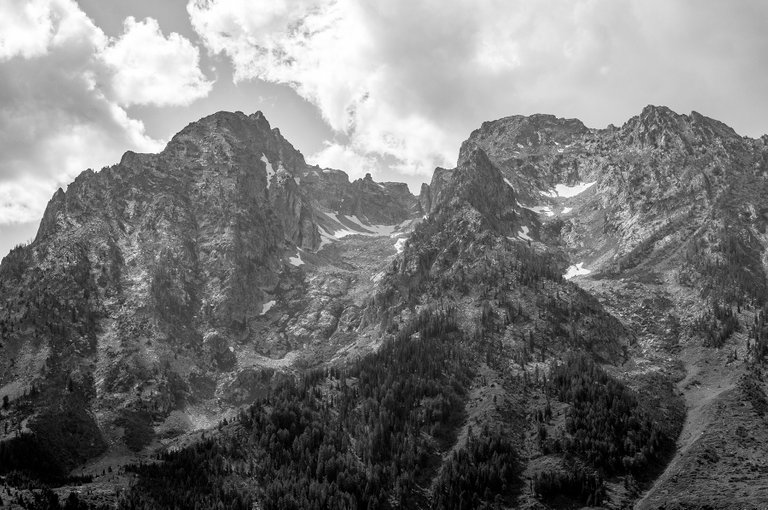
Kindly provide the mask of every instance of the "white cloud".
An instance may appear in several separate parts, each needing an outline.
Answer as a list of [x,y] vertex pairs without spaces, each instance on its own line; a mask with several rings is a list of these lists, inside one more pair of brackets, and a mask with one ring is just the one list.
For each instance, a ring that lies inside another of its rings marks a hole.
[[113,89],[117,99],[122,105],[151,104],[160,106],[177,105],[187,105],[198,99],[207,96],[212,87],[212,82],[207,80],[199,68],[199,50],[187,39],[176,33],[171,33],[168,38],[164,37],[156,20],[149,18],[138,22],[131,16],[124,21],[124,34],[105,48],[102,53],[103,60],[115,70],[112,79]]
[[0,0],[0,61],[18,56],[29,58],[40,55],[46,52],[52,37],[53,22],[51,18],[52,13],[46,0],[31,0],[22,4],[16,0]]
[[[211,51],[227,53],[233,61],[236,79],[259,78],[274,82],[290,84],[304,97],[319,107],[324,118],[333,129],[350,135],[352,141],[344,150],[395,156],[418,172],[429,171],[434,160],[447,165],[455,150],[442,129],[436,129],[434,122],[416,109],[409,113],[402,112],[401,87],[408,87],[407,78],[397,69],[398,63],[390,59],[382,60],[378,54],[392,42],[380,20],[371,19],[371,12],[357,2],[342,0],[336,2],[301,2],[289,9],[282,5],[263,2],[189,2],[188,9],[193,25]],[[377,40],[382,35],[385,41]]]
[[[51,196],[50,183],[43,183],[35,179],[24,178],[20,180],[8,182],[0,182],[0,217],[4,221],[0,224],[13,224],[27,222],[36,217],[39,219],[41,215],[41,204],[44,205]],[[4,251],[0,256],[5,256]]]
[[[33,0],[24,2],[0,0],[0,225],[39,220],[48,200],[58,186],[65,186],[79,173],[87,168],[97,169],[118,162],[124,151],[153,152],[162,149],[163,143],[146,135],[143,122],[130,116],[122,106],[137,103],[168,103],[167,90],[152,97],[158,82],[142,78],[154,72],[164,84],[176,84],[177,103],[186,104],[200,89],[199,76],[189,69],[197,66],[198,51],[186,40],[174,35],[164,39],[153,20],[126,22],[126,34],[111,41],[72,0]],[[133,42],[146,54],[144,69],[137,63],[116,70],[119,55],[128,58],[133,54],[123,46]],[[127,83],[136,100],[112,86],[115,80]],[[178,75],[173,82],[168,77],[177,71]],[[169,50],[178,51],[178,55],[168,56]],[[184,88],[191,80],[193,87]],[[152,46],[158,46],[154,56]]]
[[352,179],[361,177],[376,170],[376,162],[373,158],[364,156],[350,147],[334,143],[327,143],[325,148],[315,154],[308,157],[307,160],[324,168],[330,168],[344,170]]
[[255,78],[291,85],[300,95],[318,107],[329,126],[349,137],[348,151],[397,157],[401,162],[398,173],[417,173],[427,178],[434,166],[454,163],[461,141],[483,121],[511,114],[539,112],[578,117],[596,127],[626,120],[647,104],[665,104],[684,113],[694,109],[734,124],[738,130],[758,130],[761,125],[752,112],[768,109],[768,98],[761,92],[768,84],[768,70],[762,64],[768,41],[761,23],[768,15],[768,4],[755,0],[742,1],[737,8],[714,0],[691,2],[668,0],[488,0],[358,2],[354,0],[302,0],[294,3],[248,0],[190,0],[187,7],[193,26],[210,51],[226,54],[234,64],[236,80]]

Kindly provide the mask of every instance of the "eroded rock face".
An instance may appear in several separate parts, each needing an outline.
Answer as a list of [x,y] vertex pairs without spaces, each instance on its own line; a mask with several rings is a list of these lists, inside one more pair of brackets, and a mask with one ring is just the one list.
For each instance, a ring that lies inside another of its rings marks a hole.
[[304,172],[302,182],[308,193],[318,205],[328,210],[348,216],[354,216],[373,224],[396,224],[418,215],[421,209],[418,199],[412,195],[405,184],[388,182],[382,183],[374,182],[370,174],[366,174],[365,178],[356,180],[350,183],[346,174],[337,170],[326,170],[312,168]]
[[[482,149],[517,193],[517,200],[524,206],[537,212],[541,220],[559,233],[576,261],[588,261],[593,269],[614,271],[639,264],[638,251],[674,253],[673,246],[681,247],[697,238],[722,237],[725,224],[749,245],[749,237],[760,238],[765,230],[763,215],[766,163],[765,140],[740,137],[728,126],[695,112],[682,116],[665,107],[649,106],[619,128],[589,129],[575,119],[559,119],[549,115],[515,116],[484,123],[462,146],[459,163],[468,158],[476,148]],[[559,195],[555,192],[558,185],[575,190],[579,184],[588,185],[578,193]],[[441,180],[438,170],[429,191],[432,196],[440,192]]]
[[[257,376],[238,376],[241,371],[257,373],[278,366],[289,366],[299,353],[330,339],[343,317],[343,330],[359,326],[359,315],[345,293],[356,285],[358,268],[338,260],[339,250],[324,246],[318,221],[328,224],[328,214],[356,216],[356,221],[391,227],[422,214],[417,200],[403,184],[375,182],[369,177],[351,183],[344,172],[310,167],[298,151],[262,115],[221,112],[187,126],[158,154],[125,153],[120,163],[96,173],[88,169],[51,199],[34,242],[11,253],[0,267],[0,321],[4,324],[0,360],[0,386],[15,400],[33,386],[42,394],[34,402],[42,410],[63,394],[75,393],[111,441],[120,440],[136,411],[157,426],[173,412],[188,409],[194,415],[225,412],[252,392]],[[388,234],[383,251],[369,254],[374,265],[396,254]],[[313,361],[311,351],[301,355],[313,363],[333,354],[330,348]],[[334,263],[344,266],[343,274],[324,274]],[[341,243],[325,225],[324,235],[335,243]],[[342,336],[335,349],[347,344],[350,338]],[[367,274],[362,287],[374,285]],[[275,363],[289,352],[294,358]],[[308,277],[316,270],[324,277]]]

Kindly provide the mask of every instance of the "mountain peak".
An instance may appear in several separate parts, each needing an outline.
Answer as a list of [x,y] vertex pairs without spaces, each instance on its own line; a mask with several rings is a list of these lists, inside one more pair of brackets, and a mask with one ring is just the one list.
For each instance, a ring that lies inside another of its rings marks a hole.
[[463,152],[463,156],[456,168],[451,170],[437,168],[429,188],[429,213],[436,212],[442,208],[468,204],[481,214],[496,231],[507,233],[514,231],[518,223],[515,211],[516,198],[515,191],[508,185],[500,171],[482,148],[475,146],[470,146]]
[[687,153],[691,152],[693,146],[703,143],[708,143],[717,138],[730,138],[739,136],[732,129],[724,124],[704,116],[696,112],[692,112],[690,116],[677,113],[665,106],[647,105],[639,115],[631,118],[621,127],[622,135],[629,144],[647,148],[671,149],[675,147]]
[[205,160],[209,163],[234,157],[254,157],[259,159],[263,156],[271,163],[277,166],[279,162],[291,175],[297,175],[306,166],[303,155],[286,140],[277,128],[273,128],[262,112],[247,115],[242,112],[219,111],[188,125],[173,137],[163,152],[171,157],[175,156],[185,159],[192,158]]
[[640,116],[643,117],[657,116],[658,117],[664,116],[677,117],[682,116],[666,106],[662,105],[650,105],[645,106],[641,112]]
[[560,118],[549,114],[534,114],[529,116],[518,115],[506,117],[493,121],[483,123],[480,128],[472,132],[469,138],[461,147],[459,158],[459,165],[464,161],[473,146],[482,147],[491,160],[498,161],[510,158],[522,152],[527,153],[537,152],[544,148],[549,148],[559,145],[567,145],[590,131],[579,119]]
[[686,116],[677,113],[665,106],[648,105],[642,109],[640,114],[628,120],[623,126],[641,124],[646,127],[678,125],[686,123]]
[[692,111],[689,117],[690,122],[702,132],[707,132],[711,137],[728,138],[741,138],[734,129],[722,122],[703,115],[695,111]]
[[241,111],[232,112],[228,111],[219,111],[189,124],[173,137],[173,139],[182,138],[186,136],[202,135],[213,132],[229,132],[236,136],[258,133],[265,135],[272,132],[271,125],[260,110],[255,113],[250,115],[246,115]]

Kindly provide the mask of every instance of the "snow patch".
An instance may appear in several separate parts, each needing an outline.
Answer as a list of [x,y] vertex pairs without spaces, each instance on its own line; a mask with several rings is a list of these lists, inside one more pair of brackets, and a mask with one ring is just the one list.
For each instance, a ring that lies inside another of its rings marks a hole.
[[372,233],[364,235],[379,236],[387,236],[391,237],[398,227],[398,225],[368,225],[364,228]]
[[336,219],[340,222],[339,216],[343,217],[346,220],[358,226],[364,230],[366,230],[367,226],[362,223],[362,220],[355,215],[349,216],[336,214]]
[[407,238],[399,238],[394,245],[395,248],[398,254],[403,252],[404,251],[404,247],[407,240]]
[[272,178],[277,172],[272,164],[268,160],[264,154],[262,154],[261,161],[265,164],[267,176],[267,188],[270,188]]
[[325,246],[332,243],[336,240],[336,238],[326,233],[321,231],[320,234],[321,239],[320,244],[318,248],[318,252],[319,251]]
[[551,217],[555,215],[555,214],[549,206],[534,206],[536,207],[529,208],[529,209],[538,214],[544,214],[549,217]]
[[503,178],[504,182],[510,187],[513,188],[513,187],[512,183],[506,178]]
[[519,237],[524,240],[529,241],[533,241],[533,239],[528,235],[529,233],[529,229],[526,225],[521,227],[522,230],[518,232],[518,237]]
[[302,265],[304,265],[304,261],[302,260],[299,252],[297,250],[297,253],[295,257],[290,257],[289,259],[289,263],[294,266],[298,267]]
[[581,183],[571,186],[564,184],[557,184],[553,190],[541,193],[545,196],[553,198],[569,198],[574,197],[582,193],[595,184],[597,182],[595,181],[588,183]]
[[566,280],[568,280],[576,276],[580,276],[589,274],[593,271],[583,267],[585,263],[581,262],[577,264],[569,266],[566,272],[563,276]]
[[264,315],[267,313],[275,306],[276,302],[274,299],[263,304],[262,309],[260,315]]
[[[331,232],[336,239],[340,239],[349,235],[360,235],[371,234],[360,222],[355,216],[355,220],[353,220],[347,216],[336,213],[326,214],[326,216],[345,228]],[[358,225],[364,231],[362,232],[346,227],[345,221]]]
[[234,348],[233,346],[229,346],[229,350],[230,352],[234,352]]
[[524,208],[537,214],[544,214],[551,217],[555,214],[549,206],[534,206],[532,207],[516,202],[516,206]]
[[336,239],[340,239],[350,235],[357,235],[355,234],[363,235],[363,233],[347,229],[342,229],[337,231],[333,232],[333,237]]
[[[337,240],[350,235],[379,236],[390,236],[397,231],[400,225],[388,225],[366,224],[358,217],[354,215],[348,216],[337,213],[330,213],[325,216],[344,227],[339,230],[329,231]],[[356,230],[346,226],[351,223],[361,230]]]
[[561,214],[567,214],[571,212],[572,210],[572,208],[570,207],[566,207],[562,210]]

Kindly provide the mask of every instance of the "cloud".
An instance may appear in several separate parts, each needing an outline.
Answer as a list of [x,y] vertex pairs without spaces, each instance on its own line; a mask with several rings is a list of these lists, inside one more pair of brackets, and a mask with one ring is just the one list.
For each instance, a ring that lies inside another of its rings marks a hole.
[[768,69],[763,65],[768,43],[761,21],[768,17],[768,4],[755,0],[742,1],[737,7],[713,0],[695,2],[660,0],[484,0],[358,2],[354,0],[302,0],[295,3],[245,0],[190,0],[187,9],[193,26],[210,51],[227,55],[234,65],[236,80],[259,79],[292,86],[300,95],[318,107],[326,122],[349,142],[335,154],[355,152],[362,156],[379,155],[398,158],[397,173],[428,176],[434,166],[454,163],[461,141],[483,121],[511,114],[539,112],[578,117],[596,128],[625,121],[647,104],[665,104],[684,113],[694,109],[733,124],[736,129],[756,136],[767,127],[753,112],[767,110]]
[[112,86],[118,101],[123,105],[151,104],[159,106],[178,105],[187,105],[198,99],[207,96],[212,87],[212,82],[206,79],[199,67],[199,50],[187,39],[174,32],[168,38],[164,37],[156,20],[149,18],[138,22],[132,17],[127,17],[124,23],[124,34],[105,48],[102,53],[103,60],[113,68]]
[[44,54],[52,38],[52,25],[51,12],[45,0],[32,0],[23,4],[14,5],[12,0],[0,0],[0,53],[0,60],[8,59],[18,55],[28,58]]
[[[0,141],[0,225],[38,220],[49,198],[58,186],[64,186],[86,168],[100,169],[104,165],[116,163],[124,151],[157,152],[164,144],[147,136],[142,121],[130,117],[123,107],[127,103],[150,102],[155,83],[140,79],[153,69],[163,78],[174,72],[174,66],[181,67],[180,78],[198,76],[189,73],[190,62],[197,64],[197,51],[178,37],[163,38],[153,20],[126,23],[126,32],[121,38],[110,40],[72,0],[34,0],[27,2],[0,0]],[[130,55],[128,51],[120,52],[119,47],[132,41],[144,42],[143,52],[152,53],[146,44],[159,45],[158,58],[146,58],[143,71],[140,65],[128,66],[128,78],[115,68],[116,55]],[[114,80],[128,81],[132,92],[141,101],[133,101],[113,86]],[[179,49],[182,63],[176,59],[162,60],[169,47]],[[189,101],[189,90],[180,85],[179,102]],[[155,96],[156,102],[167,103],[167,97]],[[14,23],[14,30],[6,31],[6,23]],[[157,69],[159,65],[169,66],[161,72]]]
[[375,172],[377,167],[377,163],[373,157],[365,156],[347,146],[341,144],[328,142],[322,150],[307,158],[314,163],[324,168],[340,169],[345,171],[353,178],[363,177],[367,173]]

